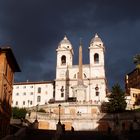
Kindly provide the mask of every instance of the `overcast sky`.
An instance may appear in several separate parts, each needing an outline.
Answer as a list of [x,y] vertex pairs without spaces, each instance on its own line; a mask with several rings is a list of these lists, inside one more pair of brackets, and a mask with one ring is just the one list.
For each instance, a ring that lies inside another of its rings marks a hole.
[[89,64],[88,49],[90,40],[94,37],[95,33],[98,33],[104,43],[106,51],[105,53],[106,71],[106,75],[108,82],[109,89],[116,83],[120,83],[123,88],[124,86],[124,80],[125,74],[130,72],[136,67],[133,63],[133,56],[140,53],[140,0],[0,0],[0,44],[2,45],[7,44],[11,46],[18,62],[21,68],[22,72],[15,75],[15,81],[19,82],[28,80],[30,81],[53,80],[55,79],[56,57],[56,49],[59,43],[63,38],[65,34],[71,42],[73,46],[74,52],[74,64],[78,64],[78,55],[79,39],[82,38],[83,48],[83,60],[85,64]]

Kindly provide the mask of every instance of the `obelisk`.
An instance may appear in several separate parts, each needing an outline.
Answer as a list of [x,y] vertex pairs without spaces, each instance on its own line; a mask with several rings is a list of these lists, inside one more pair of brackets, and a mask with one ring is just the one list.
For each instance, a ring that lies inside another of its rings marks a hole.
[[83,85],[83,71],[82,64],[83,66],[82,57],[82,45],[80,41],[79,54],[79,67],[78,80],[78,85]]
[[77,85],[76,85],[72,87],[73,91],[73,97],[75,97],[77,101],[86,101],[86,90],[87,86],[85,84],[84,86],[83,77],[83,69],[82,54],[82,45],[80,40],[79,53],[79,61],[78,70]]

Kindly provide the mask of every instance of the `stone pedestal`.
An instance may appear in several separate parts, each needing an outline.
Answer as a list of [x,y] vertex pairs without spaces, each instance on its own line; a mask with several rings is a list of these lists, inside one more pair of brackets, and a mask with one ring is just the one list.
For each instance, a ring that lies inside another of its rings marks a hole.
[[63,132],[63,130],[61,122],[58,122],[56,125],[56,133],[61,135]]

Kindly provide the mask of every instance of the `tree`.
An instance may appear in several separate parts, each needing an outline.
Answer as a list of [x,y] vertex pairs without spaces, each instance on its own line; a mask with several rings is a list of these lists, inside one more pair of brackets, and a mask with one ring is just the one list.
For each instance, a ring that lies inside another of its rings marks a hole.
[[24,108],[13,107],[12,110],[12,115],[14,119],[18,119],[25,118],[27,112],[28,111]]
[[135,55],[133,59],[134,63],[135,65],[136,63],[136,68],[140,69],[140,54],[136,54],[138,55]]
[[109,102],[107,106],[108,108],[108,112],[113,113],[117,113],[125,111],[126,106],[127,104],[125,99],[125,95],[119,84],[115,84],[112,88],[112,89],[111,93],[109,97]]

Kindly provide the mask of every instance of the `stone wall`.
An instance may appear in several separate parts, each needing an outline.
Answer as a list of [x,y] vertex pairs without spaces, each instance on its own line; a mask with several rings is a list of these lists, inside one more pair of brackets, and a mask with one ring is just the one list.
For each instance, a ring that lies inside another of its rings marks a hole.
[[[89,130],[104,131],[108,131],[109,129],[112,131],[118,131],[134,129],[138,129],[140,126],[140,113],[136,113],[132,112],[130,113],[112,114],[107,114],[103,113],[97,114],[83,114],[72,116],[74,115],[69,114],[61,115],[61,123],[65,125],[65,129],[67,130],[71,130],[72,125],[74,128],[74,130]],[[53,115],[50,116],[49,114],[41,113],[37,113],[37,118],[39,122],[39,129],[45,129],[56,130],[56,125],[58,122],[58,115],[51,114]],[[36,112],[32,113],[30,118],[28,118],[29,120],[33,122],[36,116]]]

